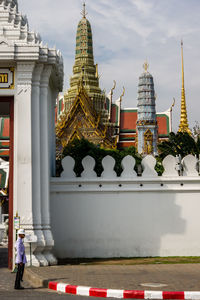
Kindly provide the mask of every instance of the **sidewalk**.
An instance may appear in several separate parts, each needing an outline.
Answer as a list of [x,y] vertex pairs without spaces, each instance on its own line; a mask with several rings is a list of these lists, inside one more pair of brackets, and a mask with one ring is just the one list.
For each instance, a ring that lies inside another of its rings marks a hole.
[[96,288],[113,289],[136,290],[171,291],[200,291],[200,264],[170,264],[136,265],[92,265],[83,264],[79,265],[74,265],[58,266],[35,268],[26,268],[26,272],[25,274],[26,278],[33,286],[37,287],[42,286],[47,287],[49,281],[56,281],[71,284],[71,285],[88,286]]

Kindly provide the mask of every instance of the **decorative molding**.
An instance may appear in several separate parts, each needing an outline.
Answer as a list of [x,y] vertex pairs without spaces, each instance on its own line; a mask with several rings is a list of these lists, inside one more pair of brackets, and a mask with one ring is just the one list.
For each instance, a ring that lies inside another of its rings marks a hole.
[[164,193],[173,193],[177,192],[181,193],[185,193],[189,192],[198,193],[200,192],[200,177],[186,178],[188,177],[172,177],[170,178],[158,176],[157,177],[151,178],[135,177],[137,178],[124,178],[120,177],[112,178],[105,178],[97,177],[93,179],[83,179],[79,177],[73,179],[63,178],[51,178],[50,191],[55,194],[66,193],[73,193],[77,194],[90,193],[100,193],[104,192],[113,194],[121,192],[131,193],[132,192],[149,193],[153,192]]
[[33,72],[35,65],[35,63],[31,62],[21,62],[17,63],[17,82],[18,88],[21,88],[21,85],[25,86],[30,85],[32,84],[32,80]]

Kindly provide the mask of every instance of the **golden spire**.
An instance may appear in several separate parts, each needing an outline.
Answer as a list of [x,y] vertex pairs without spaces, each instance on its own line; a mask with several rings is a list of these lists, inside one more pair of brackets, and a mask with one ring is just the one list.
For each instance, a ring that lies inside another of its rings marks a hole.
[[149,66],[148,61],[147,63],[147,59],[143,65],[143,67],[146,73],[147,73]]
[[86,15],[88,14],[86,11],[86,5],[84,1],[83,4],[83,9],[81,13],[84,19],[85,17],[86,19]]
[[183,42],[181,39],[181,49],[182,67],[182,82],[181,99],[181,115],[179,128],[178,132],[186,132],[190,134],[191,134],[191,132],[188,125],[187,114],[186,102],[185,95],[184,78],[184,68],[183,51]]

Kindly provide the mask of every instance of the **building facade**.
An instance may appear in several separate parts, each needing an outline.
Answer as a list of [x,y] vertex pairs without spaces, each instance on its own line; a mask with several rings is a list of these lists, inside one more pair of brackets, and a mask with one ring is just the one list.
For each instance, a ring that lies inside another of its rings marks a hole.
[[[55,175],[55,104],[58,93],[62,91],[63,83],[63,62],[61,53],[54,48],[50,48],[42,43],[40,36],[34,32],[30,31],[27,18],[19,12],[17,0],[0,0],[0,121],[1,130],[0,143],[1,156],[4,158],[9,155],[9,206],[8,210],[9,218],[9,237],[8,241],[9,255],[9,267],[12,268],[14,261],[14,245],[15,239],[14,216],[20,217],[20,227],[25,229],[27,234],[31,236],[32,242],[32,261],[35,266],[52,264],[56,264],[56,259],[52,253],[52,249],[54,242],[51,231],[49,207],[49,201],[50,193],[49,188],[50,176]],[[30,264],[30,258],[28,254],[28,259]]]

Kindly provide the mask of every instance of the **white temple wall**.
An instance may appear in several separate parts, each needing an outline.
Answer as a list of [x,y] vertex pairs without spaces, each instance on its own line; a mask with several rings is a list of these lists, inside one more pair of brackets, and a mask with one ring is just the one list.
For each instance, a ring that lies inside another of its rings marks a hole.
[[[68,159],[64,164],[63,178],[51,178],[51,197],[50,201],[51,223],[55,244],[54,251],[56,258],[95,257],[131,257],[162,256],[200,256],[200,245],[199,241],[200,229],[199,213],[200,209],[200,178],[196,170],[189,176],[176,176],[175,171],[172,176],[166,171],[164,176],[158,177],[153,169],[147,173],[147,167],[141,178],[127,172],[125,177],[116,177],[108,173],[99,178],[92,177],[88,167],[86,176],[76,179],[71,172],[73,165]],[[68,173],[65,168],[69,167]],[[108,166],[112,164],[107,161]]]

